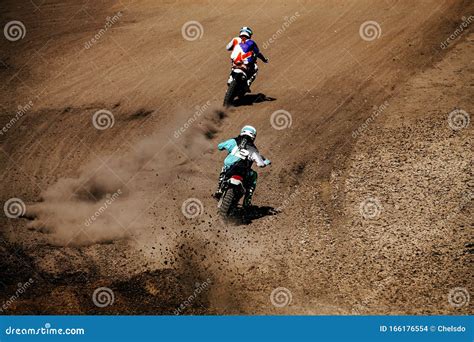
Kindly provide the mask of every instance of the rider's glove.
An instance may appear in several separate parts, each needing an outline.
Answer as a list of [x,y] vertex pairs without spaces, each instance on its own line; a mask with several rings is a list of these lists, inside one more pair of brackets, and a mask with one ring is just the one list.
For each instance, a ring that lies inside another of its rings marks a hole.
[[263,62],[266,63],[270,62],[269,61],[269,59],[268,58],[264,58]]
[[271,161],[267,159],[264,161],[265,166],[266,165],[267,166],[271,164]]

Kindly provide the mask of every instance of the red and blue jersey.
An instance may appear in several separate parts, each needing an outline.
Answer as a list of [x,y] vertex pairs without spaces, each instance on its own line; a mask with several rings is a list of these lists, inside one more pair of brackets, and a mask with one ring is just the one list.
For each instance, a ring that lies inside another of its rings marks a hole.
[[239,62],[241,61],[245,64],[249,64],[255,63],[258,56],[260,52],[258,47],[256,43],[251,39],[244,39],[237,37],[231,40],[227,46],[227,50],[232,51],[231,55],[231,59],[235,62]]

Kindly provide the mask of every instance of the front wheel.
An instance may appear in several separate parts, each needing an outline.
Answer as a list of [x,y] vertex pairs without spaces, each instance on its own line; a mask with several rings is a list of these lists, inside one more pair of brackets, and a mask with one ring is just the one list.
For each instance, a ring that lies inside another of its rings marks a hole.
[[237,83],[237,82],[234,78],[230,84],[227,89],[227,91],[224,98],[224,102],[223,104],[226,108],[227,107],[231,106],[236,95]]
[[234,190],[233,188],[229,188],[224,194],[220,202],[220,204],[218,208],[218,212],[220,216],[224,218],[229,216],[232,210],[232,206],[234,202],[235,195]]

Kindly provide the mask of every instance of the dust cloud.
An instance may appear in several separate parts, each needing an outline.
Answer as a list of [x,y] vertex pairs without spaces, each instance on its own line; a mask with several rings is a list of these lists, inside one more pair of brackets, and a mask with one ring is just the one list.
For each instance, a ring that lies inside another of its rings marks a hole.
[[156,187],[162,186],[178,173],[187,168],[178,157],[184,155],[191,161],[201,157],[213,149],[210,140],[217,131],[226,114],[219,109],[213,108],[209,103],[192,114],[179,112],[174,121],[158,132],[134,144],[130,150],[124,154],[105,157],[93,160],[79,169],[78,176],[74,178],[62,178],[41,194],[41,201],[28,207],[27,216],[34,219],[27,224],[29,228],[45,233],[50,243],[57,245],[79,246],[111,242],[118,239],[127,238],[145,228],[142,212],[146,209],[141,195],[135,187],[140,171],[146,167],[157,171]]

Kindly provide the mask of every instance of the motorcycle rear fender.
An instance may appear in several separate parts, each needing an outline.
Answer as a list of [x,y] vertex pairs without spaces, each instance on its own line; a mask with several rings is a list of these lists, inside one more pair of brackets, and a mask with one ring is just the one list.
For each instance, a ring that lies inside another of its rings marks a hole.
[[232,72],[233,75],[237,76],[237,75],[242,77],[245,78],[247,77],[246,72],[240,69],[235,68],[237,69],[233,69]]
[[234,175],[230,177],[228,181],[229,183],[230,184],[235,186],[240,187],[245,190],[244,188],[243,181],[243,177],[242,177],[238,175]]
[[239,185],[243,185],[241,180],[236,179],[234,178],[230,178],[229,180],[229,184],[230,182],[231,184],[239,186]]

